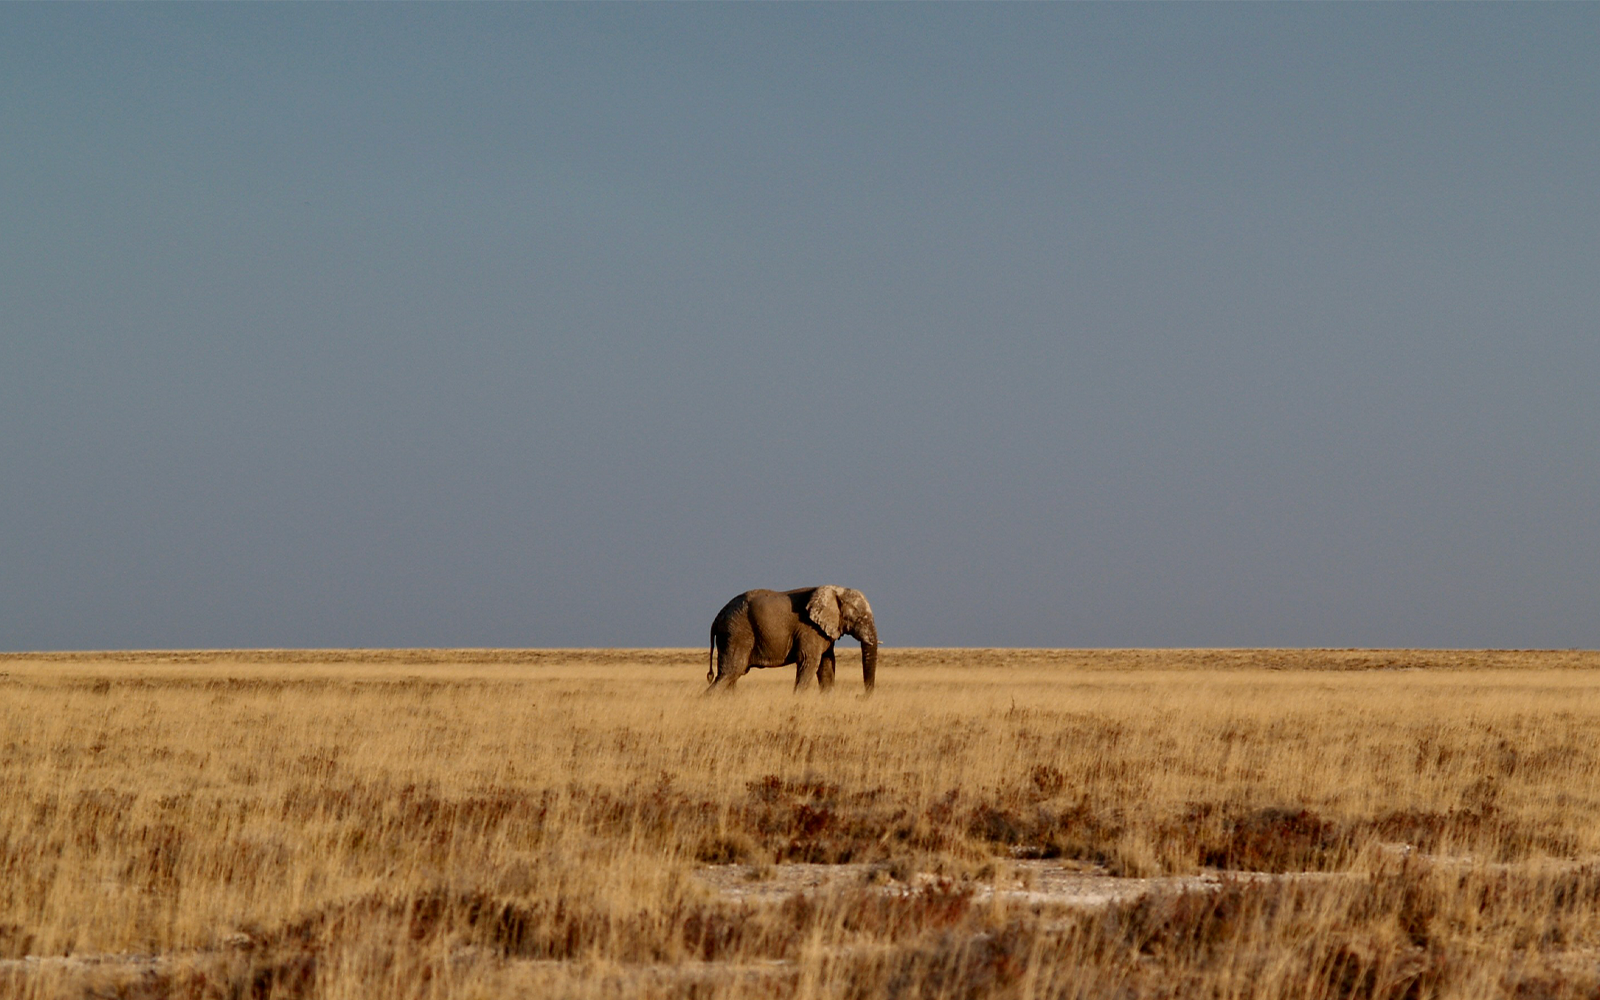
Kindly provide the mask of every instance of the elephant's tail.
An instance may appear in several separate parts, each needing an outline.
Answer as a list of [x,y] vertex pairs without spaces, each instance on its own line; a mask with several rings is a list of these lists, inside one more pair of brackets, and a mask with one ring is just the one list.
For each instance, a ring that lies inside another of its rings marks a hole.
[[706,677],[708,684],[713,683],[715,678],[715,661],[716,653],[715,630],[714,626],[710,633],[710,647],[708,653],[708,671]]

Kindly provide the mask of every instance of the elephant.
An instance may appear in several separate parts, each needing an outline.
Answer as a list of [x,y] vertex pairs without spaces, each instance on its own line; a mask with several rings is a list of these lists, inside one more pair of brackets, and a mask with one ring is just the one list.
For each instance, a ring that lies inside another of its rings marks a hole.
[[795,691],[805,688],[815,679],[824,693],[833,687],[835,670],[834,643],[844,633],[860,641],[865,690],[869,695],[874,688],[878,640],[872,611],[862,591],[830,585],[779,592],[762,589],[748,591],[730,600],[717,615],[711,627],[707,678],[708,692],[731,689],[749,668],[779,667],[789,664],[797,665]]

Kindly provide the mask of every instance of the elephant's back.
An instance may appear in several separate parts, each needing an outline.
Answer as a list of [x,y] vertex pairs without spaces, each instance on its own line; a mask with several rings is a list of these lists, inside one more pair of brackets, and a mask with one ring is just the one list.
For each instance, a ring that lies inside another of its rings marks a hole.
[[780,592],[766,589],[754,589],[734,597],[718,613],[713,623],[713,632],[723,632],[736,629],[746,625],[758,633],[786,634],[791,632],[796,620],[803,617],[807,591]]
[[804,607],[805,602],[799,591],[781,592],[764,589],[758,589],[747,592],[734,600],[745,602],[742,606],[759,615],[781,614],[787,612],[797,612]]

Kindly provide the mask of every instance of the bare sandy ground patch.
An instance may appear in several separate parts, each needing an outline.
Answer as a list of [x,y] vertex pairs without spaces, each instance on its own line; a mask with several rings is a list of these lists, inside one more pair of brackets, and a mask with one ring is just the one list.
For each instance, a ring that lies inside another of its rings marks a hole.
[[[1087,910],[1102,909],[1115,903],[1129,903],[1153,893],[1213,892],[1227,884],[1345,879],[1356,877],[1346,873],[1301,873],[1205,872],[1193,875],[1142,877],[1116,876],[1096,867],[1050,861],[1025,859],[1008,863],[1003,877],[966,885],[976,903],[998,898],[1013,903],[1051,905]],[[798,863],[766,866],[735,864],[709,866],[694,873],[697,880],[729,899],[771,904],[797,896],[874,885],[886,893],[909,892],[941,884],[941,876],[920,871],[901,881],[891,877],[881,864],[814,864]]]

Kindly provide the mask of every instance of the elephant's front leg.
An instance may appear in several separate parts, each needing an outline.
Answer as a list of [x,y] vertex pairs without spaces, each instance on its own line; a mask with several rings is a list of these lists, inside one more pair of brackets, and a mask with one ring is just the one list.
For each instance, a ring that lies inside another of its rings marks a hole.
[[795,664],[795,691],[802,691],[811,686],[811,682],[816,679],[816,673],[822,665],[821,653],[800,653],[800,658]]
[[834,649],[831,645],[823,655],[818,670],[818,680],[821,691],[826,692],[833,688],[835,676],[835,658]]
[[825,657],[832,651],[832,641],[819,633],[802,634],[795,650],[797,668],[795,690],[799,691],[810,686],[817,678],[820,667]]

